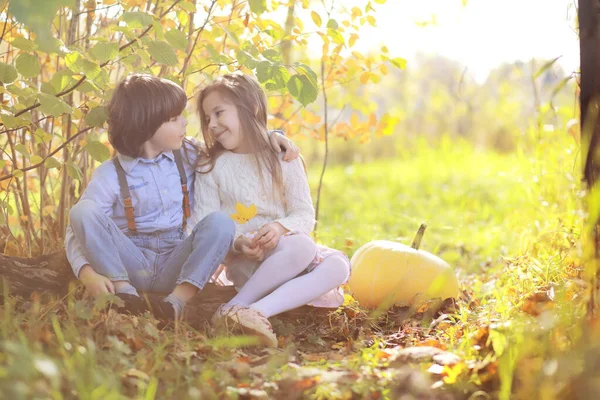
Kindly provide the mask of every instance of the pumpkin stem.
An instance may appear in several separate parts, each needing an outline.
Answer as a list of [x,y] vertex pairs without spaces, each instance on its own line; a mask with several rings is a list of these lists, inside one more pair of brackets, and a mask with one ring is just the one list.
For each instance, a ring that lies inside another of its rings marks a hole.
[[424,233],[427,227],[426,223],[421,223],[421,224],[417,232],[411,245],[412,248],[418,250],[420,246]]

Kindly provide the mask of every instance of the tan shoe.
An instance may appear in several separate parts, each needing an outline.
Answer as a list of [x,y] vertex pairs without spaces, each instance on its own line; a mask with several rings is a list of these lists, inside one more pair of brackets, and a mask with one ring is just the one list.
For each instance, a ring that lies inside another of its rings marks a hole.
[[244,333],[254,335],[260,338],[261,342],[267,346],[272,347],[278,347],[278,340],[268,319],[264,314],[257,310],[248,307],[238,306],[232,306],[226,307],[222,305],[217,310],[211,319],[211,323],[216,326],[224,326],[228,329],[236,330],[240,330]]

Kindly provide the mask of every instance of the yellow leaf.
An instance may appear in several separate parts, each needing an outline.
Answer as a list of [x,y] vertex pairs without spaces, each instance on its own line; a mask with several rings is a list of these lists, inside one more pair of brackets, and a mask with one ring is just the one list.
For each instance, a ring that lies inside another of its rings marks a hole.
[[168,30],[172,29],[176,27],[176,22],[171,19],[166,18],[162,18],[161,17],[160,22],[163,27],[164,28]]
[[376,26],[376,21],[374,17],[370,15],[369,14],[366,18],[370,25],[374,27]]
[[371,75],[372,74],[368,71],[366,71],[361,74],[360,81],[362,84],[366,84],[368,81]]
[[256,207],[253,203],[249,206],[246,206],[238,202],[236,204],[236,209],[237,213],[231,214],[230,217],[235,221],[240,224],[245,224],[256,215],[257,211]]
[[125,3],[126,3],[128,7],[133,7],[137,6],[140,7],[144,5],[146,1],[144,0],[126,0]]
[[382,46],[381,51],[384,53],[388,53],[389,51],[390,50],[386,47],[388,46]]
[[356,51],[354,51],[351,53],[354,58],[355,56],[355,58],[360,60],[364,59],[364,57],[361,52]]
[[52,214],[53,210],[54,212],[55,206],[53,205],[47,205],[42,208],[42,215],[45,216]]
[[359,37],[357,34],[353,33],[350,36],[349,43],[349,45],[351,48]]
[[311,11],[311,17],[314,23],[319,27],[321,27],[322,23],[322,20],[318,13],[314,11]]
[[369,127],[372,127],[376,125],[377,121],[375,113],[371,113],[369,116]]
[[357,7],[353,7],[351,11],[352,13],[352,17],[354,20],[357,16],[358,17],[362,16],[362,11]]
[[379,68],[381,73],[384,75],[387,75],[389,71],[388,72],[388,67],[384,64],[380,64]]

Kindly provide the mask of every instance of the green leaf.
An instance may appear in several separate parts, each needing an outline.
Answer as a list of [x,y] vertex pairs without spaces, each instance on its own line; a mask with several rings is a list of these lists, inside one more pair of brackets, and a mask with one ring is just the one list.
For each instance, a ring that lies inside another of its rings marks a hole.
[[20,143],[14,146],[15,150],[24,156],[29,159],[30,158],[30,154],[28,149],[25,144]]
[[21,53],[15,61],[15,65],[19,73],[25,78],[31,78],[39,75],[40,70],[41,66],[38,58],[34,55],[27,53]]
[[51,83],[47,82],[42,82],[40,89],[41,92],[52,95],[56,95],[58,92]]
[[270,79],[270,69],[272,65],[273,64],[269,61],[260,61],[256,69],[257,77],[260,83],[264,83]]
[[326,27],[329,29],[337,30],[339,27],[339,26],[336,20],[332,19],[329,19]]
[[11,43],[11,45],[21,50],[27,51],[31,51],[37,48],[37,46],[33,41],[26,39],[22,37],[16,37]]
[[185,34],[181,31],[173,29],[165,33],[165,39],[174,47],[183,51],[187,50],[188,40]]
[[269,80],[265,83],[265,87],[269,90],[276,90],[280,89],[285,88],[290,76],[288,71],[285,66],[281,65],[274,65],[270,68],[269,75]]
[[178,63],[177,57],[175,52],[168,43],[161,41],[152,41],[148,47],[148,51],[153,58],[158,62],[162,64],[172,66]]
[[343,37],[339,31],[334,29],[328,29],[328,36],[332,39],[334,43],[341,45],[342,45],[346,42],[345,41]]
[[251,69],[255,69],[258,64],[258,61],[250,54],[247,52],[242,50],[238,50],[236,54],[236,58],[238,62],[238,63]]
[[0,63],[0,82],[6,84],[13,82],[17,77],[18,76],[17,71],[12,65],[6,64],[4,63]]
[[266,49],[262,54],[266,59],[272,62],[282,62],[283,60],[281,52],[277,51],[273,49]]
[[159,20],[154,20],[151,24],[155,33],[155,38],[158,40],[165,40],[164,34],[164,30]]
[[250,6],[250,10],[258,15],[259,15],[266,11],[267,10],[266,1],[267,0],[248,0],[249,6]]
[[118,55],[119,51],[119,47],[117,43],[108,43],[100,42],[95,45],[90,51],[93,57],[100,62],[103,63],[114,58]]
[[110,158],[110,151],[105,145],[100,142],[95,141],[93,142],[88,142],[84,147],[94,160],[102,162]]
[[3,113],[1,117],[2,122],[7,129],[11,129],[16,128],[20,126],[19,121],[19,119],[11,115],[4,114]]
[[395,58],[390,60],[395,67],[402,69],[406,69],[406,65],[407,63],[406,59],[399,57]]
[[193,2],[185,1],[178,4],[178,6],[182,9],[188,12],[196,12],[197,10],[196,6]]
[[307,77],[315,88],[318,88],[318,77],[316,73],[310,67],[305,64],[301,63],[295,63],[295,68],[300,75],[306,75]]
[[65,63],[68,68],[75,73],[82,74],[86,75],[87,78],[92,79],[96,78],[100,74],[101,70],[100,66],[96,63],[88,60],[81,54],[77,52],[73,52],[65,56]]
[[152,15],[142,12],[136,11],[138,12],[125,12],[123,15],[123,19],[126,23],[129,28],[144,28],[152,23],[153,17]]
[[56,168],[60,168],[62,165],[57,159],[53,157],[50,157],[45,160],[44,165],[47,169]]
[[52,77],[49,83],[53,86],[57,93],[62,91],[68,87],[72,86],[76,82],[72,77],[73,73],[69,70],[63,69],[56,72]]
[[65,113],[72,114],[72,108],[62,100],[54,96],[43,93],[39,93],[38,98],[40,104],[40,109],[44,114],[48,115],[59,116]]
[[83,176],[81,170],[77,165],[72,162],[69,162],[66,164],[67,168],[67,172],[69,176],[76,180],[82,180]]
[[36,164],[40,163],[44,160],[43,159],[41,156],[37,155],[32,155],[30,159],[31,164],[35,165]]
[[36,34],[36,39],[39,43],[42,50],[47,51],[56,51],[56,41],[54,40],[51,28],[53,19],[60,7],[67,6],[73,6],[74,0],[45,0],[41,1],[31,0],[18,0],[9,2],[9,9],[8,13],[15,17],[17,20],[25,25]]
[[312,84],[310,79],[305,75],[294,75],[288,80],[287,87],[291,95],[295,98],[304,106],[308,105],[316,100],[318,92],[317,91],[317,87]]
[[95,127],[103,125],[108,118],[106,107],[101,106],[93,109],[89,111],[85,117],[85,121],[87,125]]
[[559,56],[547,62],[537,71],[533,77],[533,79],[535,79],[539,77],[541,75],[547,70],[563,56]]

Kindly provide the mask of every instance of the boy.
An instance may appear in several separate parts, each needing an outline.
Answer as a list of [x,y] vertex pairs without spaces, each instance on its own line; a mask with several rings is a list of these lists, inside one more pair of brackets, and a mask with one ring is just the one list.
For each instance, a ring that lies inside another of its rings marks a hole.
[[[188,100],[183,89],[171,81],[145,74],[134,74],[126,78],[117,85],[108,107],[109,140],[117,152],[116,157],[103,163],[94,171],[92,179],[78,202],[70,211],[70,223],[65,240],[67,256],[76,277],[80,279],[90,294],[114,293],[124,301],[123,311],[138,314],[148,310],[147,304],[139,297],[138,290],[171,293],[161,301],[151,303],[152,310],[159,319],[175,319],[180,317],[186,302],[202,289],[229,252],[235,230],[234,222],[223,212],[212,213],[198,223],[186,238],[186,223],[193,199],[187,194],[194,191],[194,173],[198,151],[195,145],[184,138],[187,120],[181,115]],[[279,133],[271,135],[271,144],[278,150],[281,145],[288,150],[287,159],[298,157],[297,147]]]

